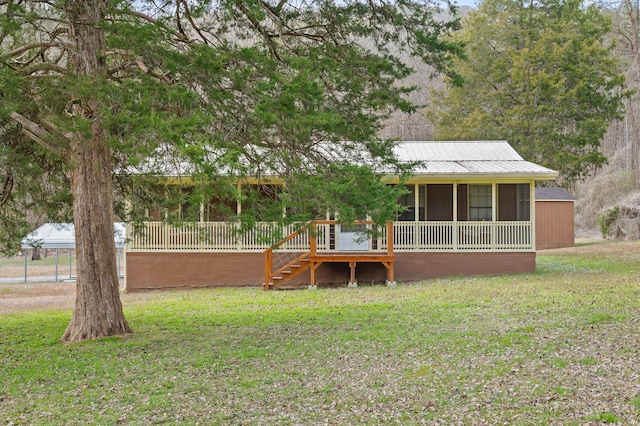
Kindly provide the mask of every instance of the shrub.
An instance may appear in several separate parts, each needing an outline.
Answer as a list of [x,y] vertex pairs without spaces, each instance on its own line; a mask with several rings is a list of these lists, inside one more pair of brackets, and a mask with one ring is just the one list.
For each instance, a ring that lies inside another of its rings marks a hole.
[[620,206],[616,205],[608,209],[601,213],[597,217],[597,222],[600,231],[603,238],[607,238],[610,233],[611,229],[611,225],[619,218],[620,214]]

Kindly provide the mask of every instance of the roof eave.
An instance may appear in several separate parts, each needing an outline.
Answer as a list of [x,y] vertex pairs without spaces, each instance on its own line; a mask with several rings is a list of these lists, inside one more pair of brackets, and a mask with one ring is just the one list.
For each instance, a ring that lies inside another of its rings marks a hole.
[[[427,179],[450,180],[472,179],[483,180],[555,180],[559,174],[554,170],[553,172],[543,173],[497,173],[444,173],[440,174],[434,173],[416,173],[411,175],[410,179]],[[390,174],[385,176],[385,178],[391,180],[399,176]]]

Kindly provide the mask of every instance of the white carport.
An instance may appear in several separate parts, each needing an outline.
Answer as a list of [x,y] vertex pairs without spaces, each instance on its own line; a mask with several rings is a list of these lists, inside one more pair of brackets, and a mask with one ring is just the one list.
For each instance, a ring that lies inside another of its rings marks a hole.
[[[75,229],[73,223],[45,223],[22,239],[21,247],[25,252],[25,261],[24,265],[25,279],[25,283],[27,280],[27,249],[41,248],[44,249],[56,249],[55,281],[58,281],[58,259],[59,249],[68,249],[70,254],[69,259],[69,278],[72,278],[72,250],[75,250]],[[126,240],[126,227],[124,222],[114,222],[114,240],[117,251],[118,267],[118,274],[120,277],[120,262],[122,249],[124,249]]]

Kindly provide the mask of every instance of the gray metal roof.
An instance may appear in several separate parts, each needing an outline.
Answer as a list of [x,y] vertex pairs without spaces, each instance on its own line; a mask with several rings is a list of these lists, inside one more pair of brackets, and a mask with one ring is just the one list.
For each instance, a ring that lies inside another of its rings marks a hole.
[[[21,244],[21,249],[27,249],[35,247],[46,248],[52,248],[75,249],[75,231],[73,223],[45,223],[22,239]],[[116,248],[124,248],[126,233],[126,227],[124,222],[114,222],[114,239]]]
[[571,201],[576,201],[576,197],[571,194],[566,188],[558,187],[539,187],[535,189],[535,194],[536,200]]
[[[397,144],[394,151],[401,162],[408,162],[419,161],[423,164],[415,168],[413,174],[417,177],[422,176],[451,178],[457,178],[462,176],[484,178],[494,177],[499,178],[517,178],[545,180],[551,180],[557,178],[558,172],[542,166],[526,161],[505,141],[404,141]],[[187,162],[170,162],[165,159],[165,163],[156,165],[168,176],[188,176],[192,168]],[[349,157],[332,144],[318,143],[316,147],[326,158],[343,159]],[[363,157],[352,161],[364,164],[371,164],[375,161],[367,157],[364,147],[362,153]],[[280,172],[264,168],[261,174],[277,176]]]
[[438,175],[447,176],[451,175],[484,176],[524,177],[539,179],[555,179],[559,173],[547,168],[524,160],[506,141],[442,141],[438,142],[426,141],[401,141],[396,148],[396,153],[400,161],[408,162],[413,161],[420,161],[424,163],[415,169],[414,175],[426,175],[431,176]]

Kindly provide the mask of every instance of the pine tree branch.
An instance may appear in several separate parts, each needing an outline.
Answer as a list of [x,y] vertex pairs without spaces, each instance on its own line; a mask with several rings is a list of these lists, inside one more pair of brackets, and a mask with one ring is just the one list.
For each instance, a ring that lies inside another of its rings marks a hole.
[[45,50],[52,47],[66,48],[69,47],[57,42],[42,42],[40,43],[35,43],[26,45],[9,52],[6,55],[6,57],[15,57],[20,55],[31,50],[41,49]]
[[[39,125],[16,112],[12,112],[10,115],[11,118],[22,126],[22,133],[30,139],[34,141],[43,147],[60,156],[64,156],[64,151],[58,147],[52,145],[46,141],[52,134]],[[60,136],[68,140],[68,136]],[[54,127],[52,123],[47,123]]]
[[68,75],[69,73],[67,69],[63,67],[50,63],[37,63],[39,64],[34,64],[30,66],[24,67],[22,70],[22,74],[28,76],[33,74],[39,71],[51,71],[56,72],[62,75]]
[[[208,40],[201,31],[199,26],[195,23],[187,2],[183,0],[178,0],[176,7],[176,18],[178,18],[179,5],[182,4],[185,10],[185,16],[187,20],[188,20],[192,27],[198,34],[201,38],[202,42],[206,45],[210,44]],[[185,38],[187,38],[186,34],[183,33]],[[179,22],[179,19],[176,20]]]
[[142,72],[157,79],[170,84],[174,82],[166,75],[150,69],[144,62],[142,57],[138,56],[134,52],[123,49],[111,49],[113,50],[108,50],[103,53],[104,56],[119,55],[124,58],[128,58],[131,62],[119,66],[115,68],[109,69],[108,73],[111,75],[117,73],[118,71],[126,69],[130,64],[131,66],[134,62]]
[[10,167],[7,173],[6,178],[1,192],[0,193],[0,211],[3,206],[7,203],[9,199],[9,194],[10,196],[14,184],[13,171]]
[[165,30],[170,33],[176,36],[180,41],[189,43],[191,41],[187,35],[180,31],[177,31],[173,29],[168,27],[161,22],[155,19],[150,16],[138,11],[132,10],[117,10],[120,14],[132,16],[148,22],[155,25],[158,25]]

